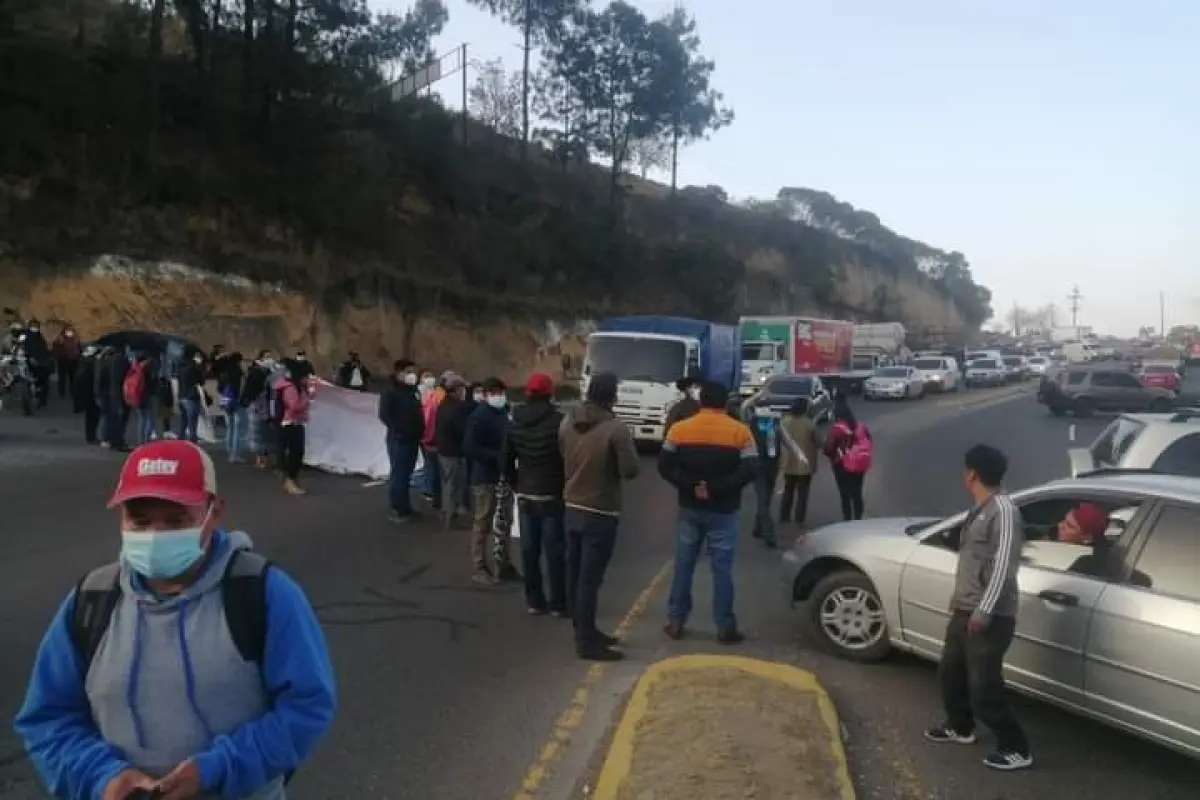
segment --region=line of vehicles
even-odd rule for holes
[[[1005,356],[997,352],[934,351],[914,354],[905,346],[905,327],[898,322],[866,324],[804,316],[744,316],[737,326],[671,316],[637,315],[603,319],[589,336],[580,383],[584,392],[592,374],[612,371],[619,379],[615,415],[627,423],[636,441],[659,444],[664,438],[666,414],[679,397],[676,382],[687,376],[721,383],[732,395],[744,398],[755,396],[778,405],[800,396],[808,396],[817,415],[828,415],[833,392],[861,393],[868,399],[917,399],[931,392],[943,392],[1029,379],[1039,368],[1024,357]]]

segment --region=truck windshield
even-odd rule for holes
[[[610,372],[615,374],[619,380],[633,380],[660,383],[673,383],[683,377],[686,364],[686,347],[684,342],[650,338],[601,336],[591,336],[587,345],[587,361],[592,374],[600,372]]]
[[[776,356],[778,345],[771,342],[748,342],[741,345],[741,357],[743,361],[773,361],[778,360]]]
[[[852,369],[856,370],[872,370],[875,368],[876,364],[874,357],[868,356],[854,356],[852,362]]]

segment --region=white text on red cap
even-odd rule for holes
[[[177,460],[143,458],[138,462],[137,473],[139,477],[158,476],[173,476],[177,474],[180,464]]]

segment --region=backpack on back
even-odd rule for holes
[[[146,374],[148,362],[144,359],[134,363],[125,376],[122,385],[122,394],[125,405],[131,408],[140,408],[145,397],[146,387]]]
[[[857,474],[864,474],[870,470],[873,457],[873,443],[868,427],[863,423],[859,421],[851,435],[851,442],[843,451],[838,463],[847,472]]]

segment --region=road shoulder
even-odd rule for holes
[[[664,800],[691,798],[701,784],[707,798],[744,798],[748,786],[758,785],[769,794],[794,790],[802,783],[807,787],[804,796],[822,800],[853,800],[855,795],[841,738],[841,727],[831,699],[812,673],[781,663],[740,656],[692,654],[667,658],[651,664],[638,680],[620,718],[598,775],[593,798],[600,800],[647,796],[648,792]]]

